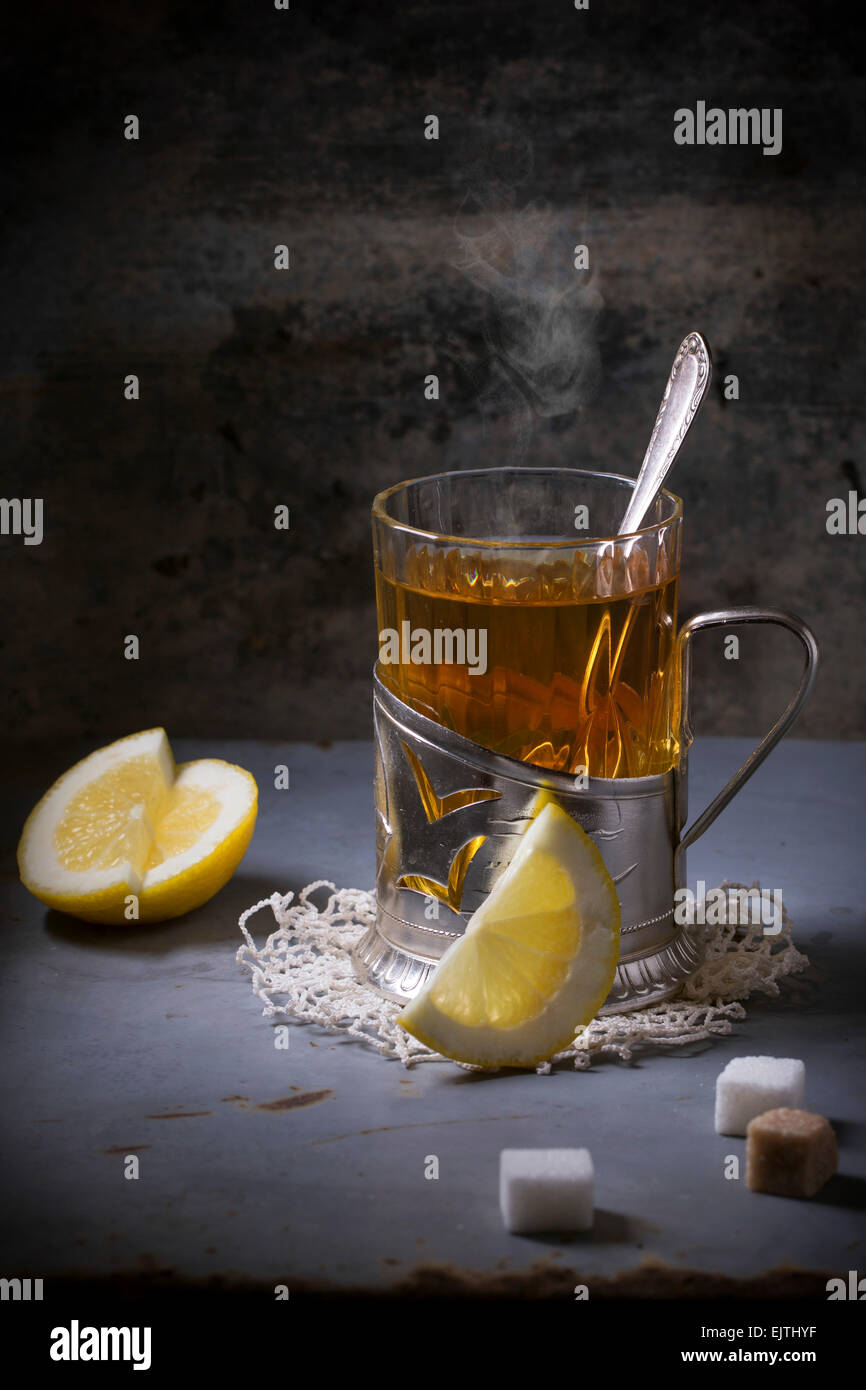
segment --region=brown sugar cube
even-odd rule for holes
[[[779,1108],[765,1112],[751,1120],[747,1126],[746,1163],[746,1182],[751,1190],[785,1196],[803,1198],[813,1197],[836,1171],[838,1163],[837,1143],[832,1127],[825,1117],[802,1110]]]

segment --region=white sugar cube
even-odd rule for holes
[[[780,1108],[800,1109],[803,1101],[805,1082],[805,1065],[799,1059],[756,1056],[736,1058],[730,1061],[717,1078],[715,1096],[715,1129],[718,1134],[745,1136],[748,1122],[767,1111]]]
[[[500,1205],[505,1226],[514,1233],[579,1231],[592,1228],[594,1208],[594,1170],[589,1150],[585,1149],[551,1149],[503,1150],[500,1159]]]

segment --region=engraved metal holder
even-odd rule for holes
[[[704,832],[797,719],[811,692],[817,669],[817,646],[811,630],[798,618],[781,610],[741,606],[692,617],[679,632],[677,656],[681,672],[681,755],[678,765],[667,773],[639,778],[577,779],[493,752],[420,714],[398,699],[374,673],[374,720],[376,753],[377,919],[356,950],[353,963],[358,978],[389,998],[404,1003],[418,992],[509,863],[543,793],[550,793],[595,842],[613,879],[621,906],[621,949],[615,981],[601,1013],[625,1012],[672,997],[700,964],[700,946],[696,936],[674,920],[675,892],[686,884],[686,850]],[[785,710],[742,767],[687,830],[687,754],[693,738],[689,717],[692,637],[702,628],[761,622],[777,623],[793,632],[805,647],[805,665],[798,687]]]

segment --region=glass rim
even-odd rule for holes
[[[663,521],[621,534],[573,539],[569,538],[546,540],[478,537],[467,535],[454,535],[424,529],[399,520],[387,513],[387,501],[396,494],[416,485],[446,479],[512,474],[531,475],[570,475],[586,478],[605,478],[628,484],[634,489],[637,480],[622,474],[592,469],[579,469],[563,467],[535,467],[502,465],[483,469],[452,470],[403,480],[379,492],[374,498],[371,510],[372,519],[383,523],[393,530],[427,540],[463,545],[482,546],[504,549],[531,549],[535,550],[570,549],[615,544],[653,535],[683,518],[683,500],[664,487],[658,493],[674,504],[671,515]]]

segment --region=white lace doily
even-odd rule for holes
[[[324,879],[306,886],[297,897],[275,893],[243,912],[238,922],[244,938],[236,959],[250,969],[254,993],[264,1002],[263,1015],[319,1025],[322,1029],[361,1040],[386,1057],[407,1065],[448,1060],[416,1040],[396,1024],[401,1008],[358,982],[353,972],[350,954],[375,919],[375,901],[371,892],[338,888]],[[761,925],[705,927],[704,962],[676,999],[625,1014],[597,1018],[580,1031],[571,1045],[535,1070],[548,1073],[553,1063],[571,1059],[576,1069],[587,1069],[595,1058],[612,1055],[631,1062],[636,1047],[683,1047],[731,1032],[732,1022],[746,1017],[742,1001],[754,994],[779,995],[779,980],[807,969],[809,959],[795,948],[791,935],[791,921],[783,904],[781,932],[765,936]],[[261,948],[257,946],[246,925],[250,917],[269,906],[278,925]],[[727,893],[742,890],[743,885],[725,881],[721,886]],[[326,903],[319,907],[312,899],[321,890],[328,890]]]

